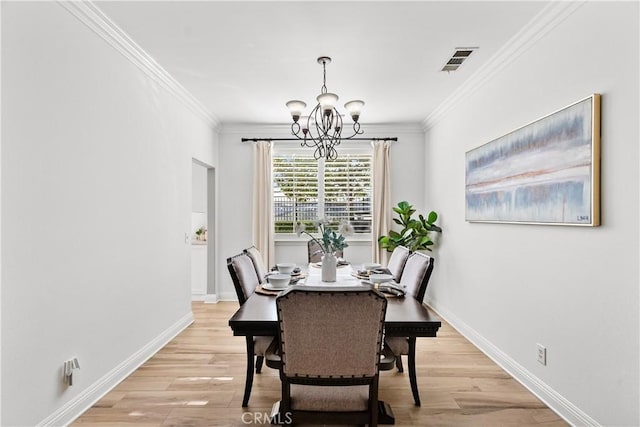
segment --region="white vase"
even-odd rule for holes
[[[325,253],[322,257],[322,263],[321,278],[322,282],[336,282],[337,264],[337,260],[336,256],[332,253]]]

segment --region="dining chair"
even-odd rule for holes
[[[261,254],[255,246],[252,246],[242,251],[247,254],[248,254],[252,261],[255,269],[255,272],[258,278],[259,283],[262,284],[266,282],[266,276],[268,272],[266,268]]]
[[[254,292],[259,283],[254,263],[248,253],[244,252],[227,259],[227,267],[233,282],[236,293],[240,306],[242,306],[250,295]],[[242,406],[247,407],[252,387],[254,371],[254,356],[256,357],[255,362],[255,372],[260,374],[263,363],[265,354],[269,346],[273,345],[274,337],[270,336],[246,336],[247,354],[247,367],[244,396]]]
[[[280,368],[280,377],[282,384],[282,398],[279,409],[279,417],[286,417],[294,423],[309,422],[316,424],[340,423],[345,424],[366,424],[377,427],[378,401],[379,364],[382,349],[382,337],[387,301],[377,290],[359,287],[335,289],[309,286],[305,288],[292,288],[279,296],[276,301],[279,330],[280,353],[282,360]]]
[[[425,295],[428,283],[434,267],[434,258],[419,252],[414,252],[408,257],[399,283],[405,287],[407,297],[412,297],[422,303]],[[385,344],[395,356],[395,360],[396,366],[399,372],[404,372],[401,355],[406,355],[408,359],[409,371],[409,377],[415,405],[420,406],[420,401],[417,383],[415,361],[416,337],[385,337]]]
[[[411,252],[409,249],[403,246],[397,246],[393,251],[389,260],[387,264],[387,268],[390,272],[395,278],[396,282],[400,282],[403,271],[407,260]]]
[[[314,263],[321,262],[323,251],[320,245],[315,240],[311,239],[308,242],[308,263]],[[341,250],[335,252],[336,258],[343,258],[344,252]]]

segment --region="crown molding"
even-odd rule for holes
[[[219,120],[209,111],[186,89],[137,44],[106,15],[94,4],[89,0],[78,1],[66,0],[58,0],[58,3],[93,31],[152,79],[161,85],[215,130],[220,126]]]
[[[488,82],[492,77],[534,45],[544,36],[584,4],[585,0],[580,1],[552,1],[544,8],[501,48],[475,73],[459,87],[446,99],[421,123],[425,132],[448,114],[450,110],[476,90]]]

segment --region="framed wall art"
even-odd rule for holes
[[[548,115],[470,151],[465,154],[466,172],[466,220],[472,222],[496,222],[561,225],[600,226],[600,94],[593,95]]]

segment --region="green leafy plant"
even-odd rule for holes
[[[441,228],[435,224],[438,216],[435,211],[430,211],[426,218],[422,214],[418,215],[418,220],[412,217],[416,211],[411,204],[405,201],[401,201],[393,210],[398,216],[392,220],[403,229],[399,232],[390,229],[388,236],[381,236],[378,240],[380,247],[392,252],[398,246],[404,246],[413,251],[420,250],[430,250],[434,243],[431,238],[433,232],[442,232]]]

